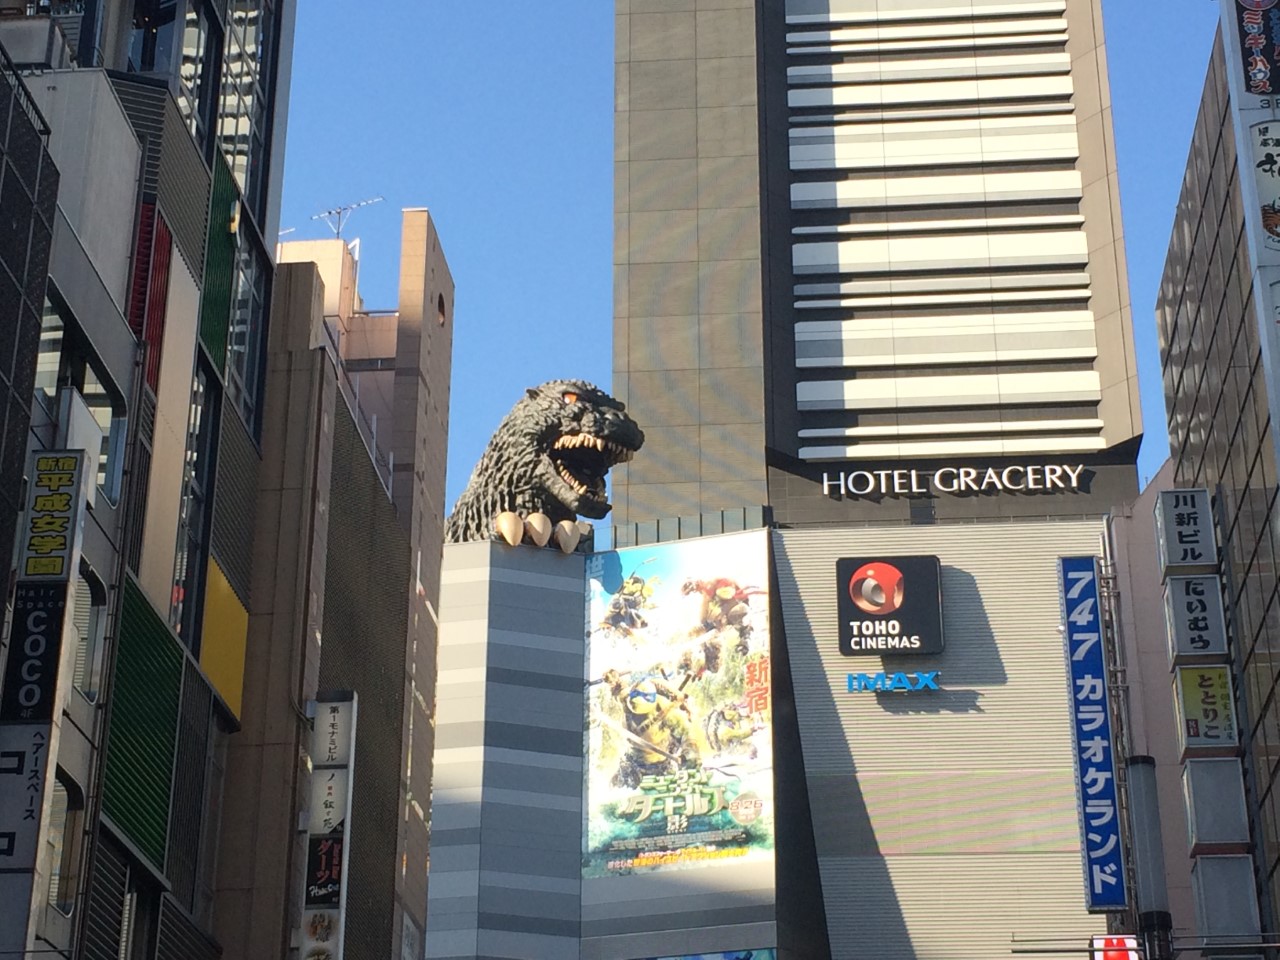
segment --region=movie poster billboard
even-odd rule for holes
[[[588,652],[586,801],[583,876],[595,878],[773,858],[772,758],[768,540],[764,530],[597,553],[587,561]]]

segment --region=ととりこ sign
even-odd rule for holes
[[[1127,909],[1127,898],[1110,709],[1097,562],[1093,556],[1059,558],[1059,567],[1066,664],[1073,723],[1073,752],[1084,877],[1086,908],[1092,913]]]

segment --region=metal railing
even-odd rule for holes
[[[383,449],[378,445],[375,427],[359,404],[359,393],[342,361],[336,317],[324,316],[322,325],[326,335],[328,351],[335,364],[340,391],[343,395],[361,437],[370,456],[371,461],[389,498],[392,492],[392,476],[394,465],[394,453]]]
[[[50,128],[31,95],[16,67],[2,44],[0,44],[0,72],[13,87],[15,98],[27,116],[32,122],[45,145],[47,147],[50,134]]]

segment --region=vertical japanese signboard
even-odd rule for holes
[[[1233,694],[1229,666],[1207,666],[1181,667],[1175,671],[1175,692],[1181,724],[1180,739],[1184,752],[1200,755],[1234,755],[1239,739],[1238,727],[1235,719]]]
[[[1252,94],[1264,96],[1280,92],[1280,25],[1280,9],[1276,9],[1278,0],[1236,0],[1235,18],[1245,89]]]
[[[1094,557],[1063,557],[1059,560],[1066,660],[1072,718],[1074,761],[1082,847],[1086,908],[1091,912],[1123,910],[1128,907],[1116,775],[1097,564]]]
[[[583,875],[587,879],[721,865],[772,862],[774,813],[772,760],[768,542],[764,530],[593,554],[588,563],[588,650],[586,804]]]
[[[1170,577],[1166,580],[1164,601],[1171,662],[1177,664],[1209,658],[1222,660],[1227,654],[1226,630],[1220,578],[1215,574],[1184,577]]]
[[[355,693],[329,695],[316,701],[311,744],[312,773],[300,956],[312,960],[340,960],[343,953],[343,925],[347,888],[345,880],[349,856],[348,845],[357,704]]]
[[[1177,489],[1160,492],[1156,507],[1156,528],[1162,576],[1173,574],[1190,574],[1216,571],[1217,557],[1212,514],[1208,492],[1203,489]]]
[[[0,693],[0,955],[25,955],[33,907],[42,828],[46,817],[58,738],[64,654],[63,635],[74,575],[78,566],[83,511],[82,486],[85,463],[84,451],[36,451],[27,459],[27,498],[19,530],[19,559],[13,619]]]
[[[1258,239],[1267,250],[1280,251],[1280,123],[1266,122],[1250,126],[1254,176],[1259,206],[1259,222],[1261,229]],[[1280,16],[1280,10],[1272,10],[1271,14]]]

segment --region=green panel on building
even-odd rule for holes
[[[118,828],[159,868],[164,867],[184,654],[164,622],[132,581],[126,579],[119,628],[118,652],[107,743],[103,802],[105,811]]]
[[[199,336],[219,375],[224,377],[236,252],[236,237],[229,228],[234,207],[239,201],[239,193],[232,174],[221,156],[215,157],[200,317]]]

